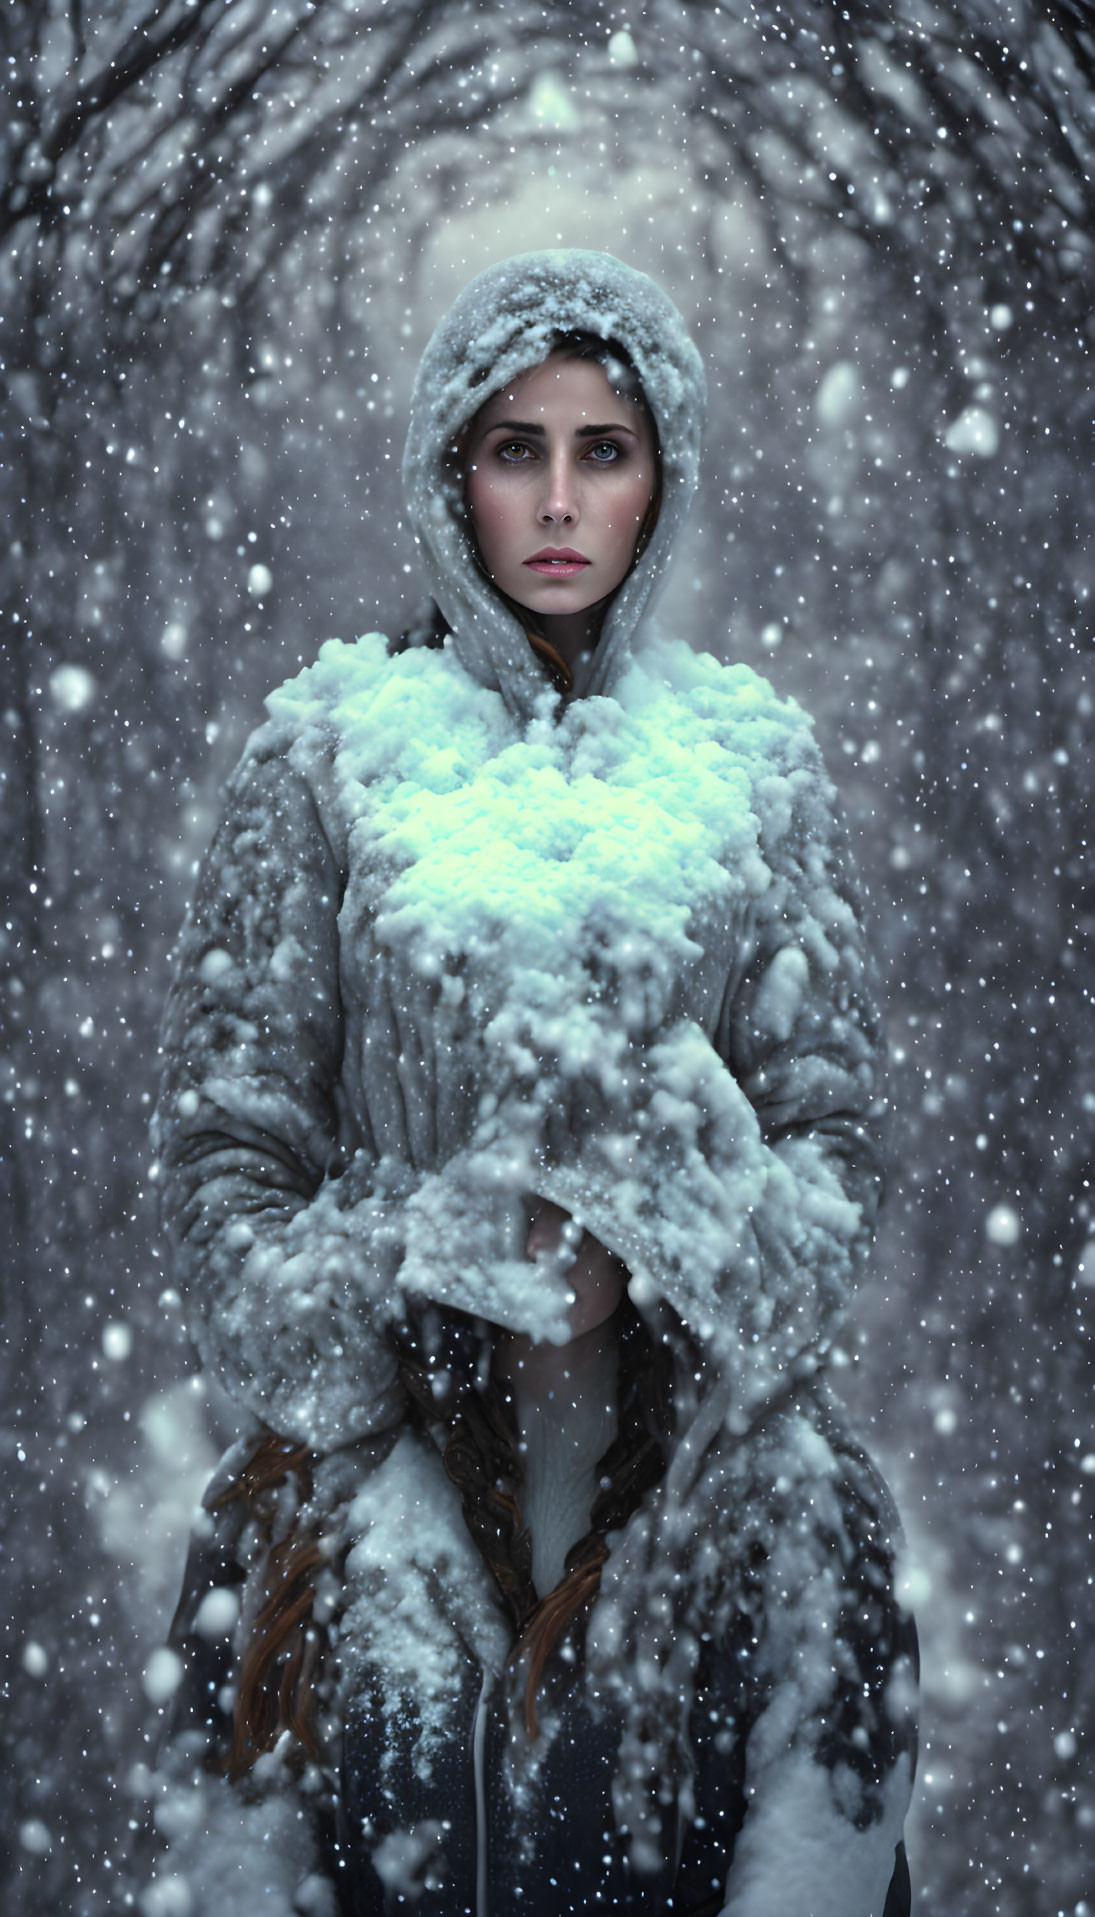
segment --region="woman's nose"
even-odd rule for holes
[[[545,485],[537,516],[541,524],[574,525],[579,517],[576,493],[570,468],[566,463],[552,461],[545,467]]]

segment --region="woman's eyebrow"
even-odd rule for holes
[[[498,430],[542,437],[546,436],[546,428],[540,423],[507,419],[493,421],[484,429],[487,433]],[[638,436],[632,428],[622,422],[584,425],[575,429],[574,438],[600,437],[610,433],[625,433],[632,437]]]

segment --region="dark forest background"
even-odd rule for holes
[[[847,1393],[901,1497],[926,1658],[924,1741],[912,1851],[918,1909],[948,1917],[1084,1917],[1095,1878],[1091,1552],[1095,906],[1091,888],[1095,413],[1095,29],[1080,0],[638,0],[632,7],[420,0],[20,0],[0,20],[0,356],[2,360],[2,1008],[3,1344],[0,1396],[5,1912],[95,1914],[133,1907],[132,1828],[143,1820],[157,1662],[191,1507],[226,1420],[197,1382],[156,1238],[155,1175],[145,1137],[170,949],[223,777],[270,688],[330,634],[399,626],[417,597],[396,479],[410,379],[431,325],[470,273],[507,253],[555,243],[603,245],[663,280],[697,331],[713,389],[703,502],[666,616],[715,649],[754,662],[814,710],[868,873],[888,996],[894,1112],[889,1203],[873,1274],[845,1340]]]

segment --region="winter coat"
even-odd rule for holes
[[[309,1451],[305,1512],[337,1574],[327,1700],[345,1751],[325,1863],[303,1845],[300,1794],[276,1752],[236,1800],[202,1798],[201,1824],[232,1829],[223,1868],[264,1877],[264,1909],[322,1909],[324,1869],[355,1885],[345,1909],[436,1912],[725,1909],[736,1917],[881,1917],[910,1785],[909,1632],[892,1593],[893,1517],[876,1474],[839,1428],[823,1371],[869,1240],[878,1193],[876,1026],[854,874],[808,719],[753,672],[656,632],[648,618],[697,478],[704,377],[678,315],[654,283],[603,255],[568,252],[511,260],[472,283],[433,336],[416,385],[405,467],[409,509],[438,616],[395,649],[379,635],[324,645],[316,662],[276,693],[233,778],[186,926],[164,1036],[165,1071],[156,1132],[173,1256],[202,1360],[251,1422]],[[538,1744],[522,1741],[503,1699],[513,1631],[432,1438],[409,1418],[391,1333],[409,1305],[561,1341],[566,1288],[523,1255],[527,1193],[559,1204],[628,1266],[630,1304],[675,1364],[665,1477],[614,1536],[592,1612],[546,1681]],[[574,697],[564,701],[472,556],[450,447],[484,399],[545,357],[557,332],[583,329],[623,343],[659,428],[663,496],[654,538],[618,592]],[[192,1581],[187,1624],[207,1583],[230,1581],[222,1535]],[[261,1864],[249,1863],[245,1830],[261,1831]],[[192,1844],[187,1871],[213,1885]]]

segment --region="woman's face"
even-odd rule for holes
[[[499,590],[540,619],[573,618],[612,595],[628,573],[657,480],[653,429],[643,404],[614,390],[602,366],[559,352],[517,378],[485,403],[472,422],[465,457],[465,494],[482,563]]]

